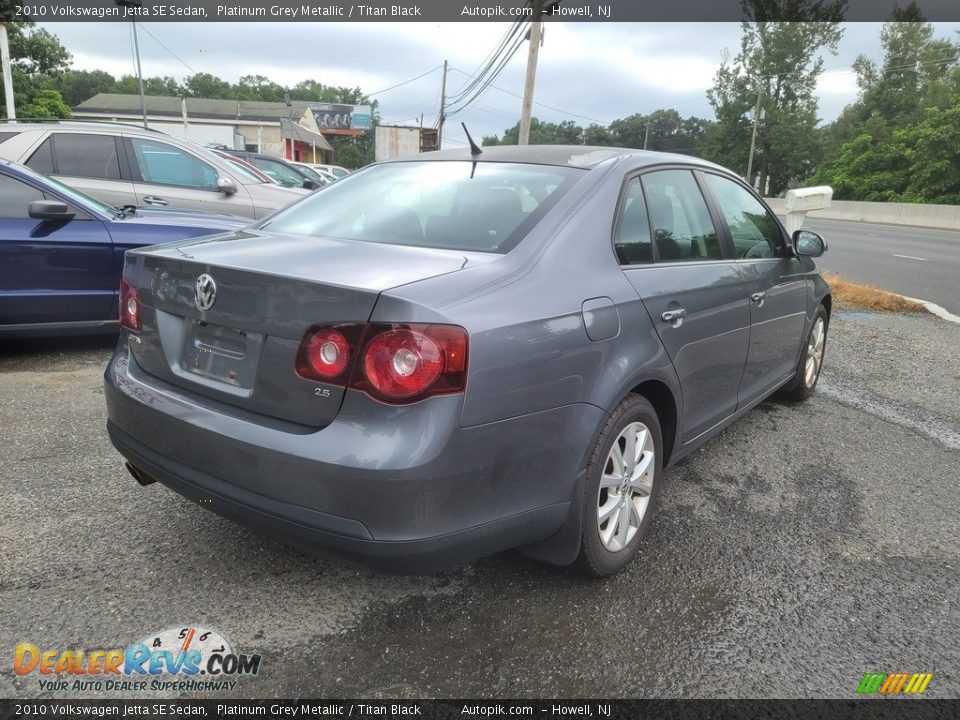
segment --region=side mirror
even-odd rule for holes
[[[69,220],[75,217],[75,213],[70,210],[66,203],[60,201],[50,200],[37,200],[31,202],[28,207],[28,213],[31,218],[42,220]]]
[[[312,190],[316,189],[316,184],[313,180],[309,179],[305,179],[302,184],[303,189]]]
[[[218,191],[228,196],[237,193],[237,185],[231,178],[220,176],[217,181],[217,187]]]
[[[824,238],[819,234],[809,230],[805,230],[801,229],[794,232],[792,236],[793,248],[796,255],[804,257],[819,257],[827,250],[827,244]]]

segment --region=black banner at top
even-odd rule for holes
[[[0,11],[8,15],[4,20],[30,20],[44,22],[80,22],[121,21],[176,22],[190,21],[209,22],[510,22],[520,19],[533,19],[539,8],[544,20],[586,22],[710,22],[751,20],[794,21],[843,20],[852,22],[889,20],[895,7],[910,4],[904,0],[485,0],[394,0],[390,2],[339,0],[159,0],[14,0],[13,4],[0,1]],[[960,21],[960,0],[915,0],[924,18],[931,21]]]

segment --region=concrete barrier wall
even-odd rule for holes
[[[815,218],[858,221],[953,230],[960,230],[960,206],[948,205],[868,202],[858,201],[838,201],[834,200],[830,208],[809,213],[808,217]],[[784,198],[768,198],[767,202],[775,213],[781,216],[785,215]]]

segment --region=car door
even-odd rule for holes
[[[124,164],[123,150],[118,137],[108,134],[61,132],[51,132],[24,163],[38,173],[54,177],[62,182],[110,205],[118,207],[137,204],[133,184],[123,173],[121,169]]]
[[[253,217],[253,208],[248,194],[242,184],[237,183],[237,192],[227,195],[218,189],[219,169],[180,147],[159,139],[128,136],[124,140],[134,174],[134,186],[139,205],[191,209]]]
[[[737,406],[737,393],[749,343],[749,303],[739,267],[721,245],[717,220],[713,218],[693,171],[682,167],[648,172],[630,180],[624,192],[615,233],[616,249],[622,268],[642,300],[679,377],[682,395],[681,440],[687,443],[734,413]]]
[[[0,173],[0,324],[10,325],[101,321],[111,319],[111,311],[116,285],[111,238],[103,223],[79,209],[71,206],[76,215],[72,220],[40,220],[29,217],[28,207],[32,201],[57,198],[46,194],[39,188],[16,177]]]
[[[804,332],[807,285],[801,262],[789,251],[784,232],[779,222],[760,200],[746,187],[733,179],[713,173],[704,173],[705,181],[715,202],[726,232],[730,237],[750,301],[751,326],[749,350],[739,391],[739,405],[745,406],[772,390],[795,372]]]

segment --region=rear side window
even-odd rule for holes
[[[430,162],[397,162],[378,165],[344,178],[269,218],[260,227],[280,232],[402,245],[420,246],[469,251],[505,253],[517,244],[586,171],[575,167],[460,161],[434,161]]]
[[[55,157],[55,174],[67,176],[82,177],[109,180],[119,180],[121,176],[116,143],[113,136],[76,133],[54,133],[52,137]]]
[[[44,193],[33,186],[11,177],[0,174],[0,219],[29,219],[29,204],[36,200],[44,200]]]
[[[48,137],[32,155],[27,162],[26,165],[37,173],[48,175],[55,173],[53,158],[52,143],[52,138]]]
[[[677,262],[722,259],[722,253],[716,229],[713,224],[707,205],[692,173],[687,170],[666,170],[648,173],[640,177],[646,198],[658,262]]]
[[[643,265],[652,263],[652,245],[648,213],[639,179],[635,178],[629,182],[615,232],[615,248],[620,265]]]
[[[218,173],[210,166],[181,149],[170,144],[134,137],[130,140],[143,182],[210,190],[217,190]]]

